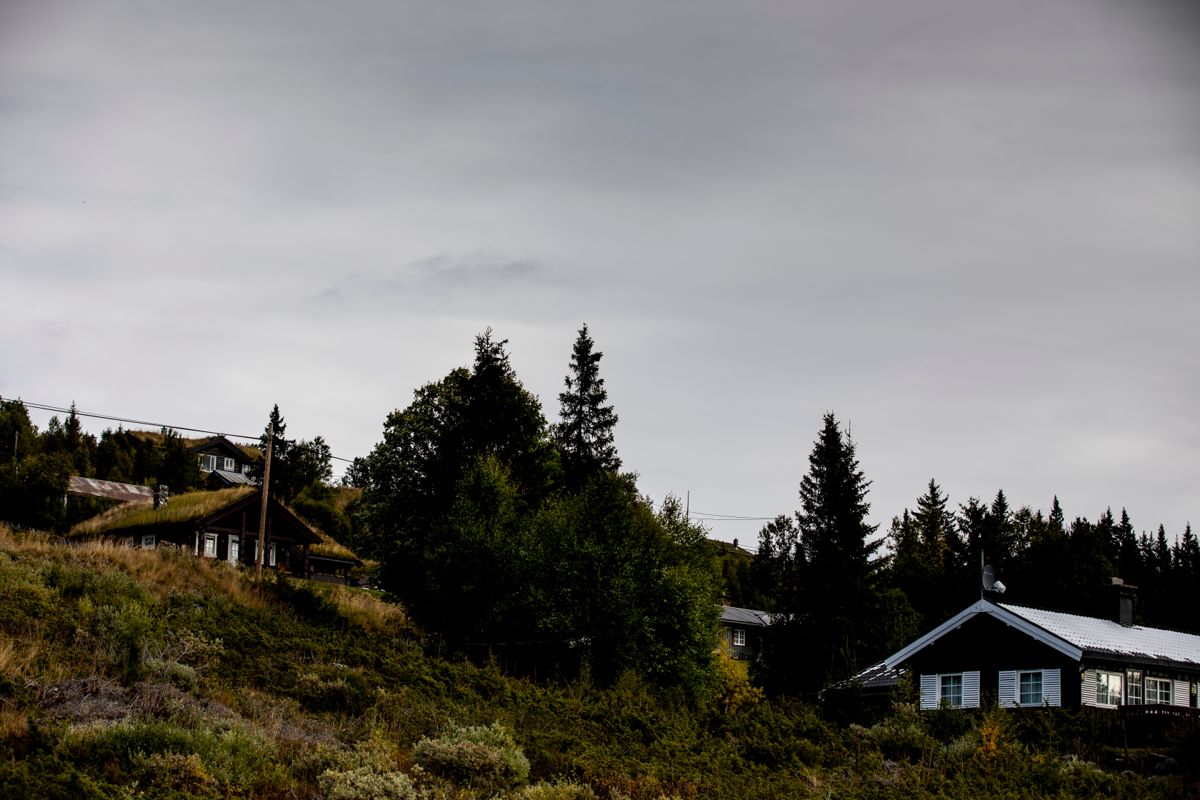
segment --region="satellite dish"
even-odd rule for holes
[[[1006,586],[1000,581],[995,579],[994,569],[990,564],[983,567],[982,578],[982,584],[984,591],[994,592],[998,594],[1003,594],[1006,590]]]

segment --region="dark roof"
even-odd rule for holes
[[[215,450],[222,452],[241,461],[257,461],[261,459],[261,454],[255,446],[243,446],[235,444],[224,436],[219,435],[195,441],[188,446],[189,452],[200,453]]]
[[[98,497],[131,503],[147,503],[153,501],[153,489],[147,486],[116,482],[78,476],[69,476],[67,492],[76,495]]]
[[[852,680],[865,689],[889,689],[895,686],[904,673],[902,668],[889,668],[885,662],[879,662],[857,674]]]
[[[764,611],[728,606],[722,606],[721,623],[732,625],[740,625],[764,627],[770,625],[770,615]]]
[[[914,655],[977,616],[990,616],[1077,661],[1081,661],[1086,657],[1128,660],[1134,662],[1179,666],[1192,670],[1200,669],[1200,635],[1140,626],[1123,626],[1114,621],[1016,606],[1000,605],[981,599],[899,651],[887,657],[884,662],[890,670],[897,668]]]

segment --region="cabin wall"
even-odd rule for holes
[[[914,655],[905,665],[913,671],[924,690],[922,703],[927,707],[937,703],[924,701],[931,687],[935,687],[938,675],[964,675],[964,699],[977,696],[977,701],[965,705],[990,705],[1001,701],[1001,675],[1008,681],[1018,680],[1021,672],[1043,672],[1044,691],[1048,696],[1056,687],[1057,705],[1078,707],[1080,700],[1080,671],[1078,662],[990,616],[978,615],[967,620],[959,627]],[[1004,696],[1011,701],[1015,694],[1010,684],[1006,684]],[[971,695],[977,682],[977,695]]]

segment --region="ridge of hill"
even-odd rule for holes
[[[586,682],[539,683],[503,676],[495,669],[432,656],[400,607],[366,591],[273,577],[259,587],[236,567],[171,551],[140,551],[99,544],[70,546],[0,527],[0,796],[62,798],[430,798],[619,799],[783,797],[1184,797],[1192,784],[1187,774],[1152,779],[1095,766],[1106,753],[1082,739],[1081,726],[1096,725],[1061,713],[1022,717],[1002,712],[917,714],[907,705],[872,727],[829,725],[809,706],[764,700],[730,669],[722,693],[698,707],[652,691],[631,677],[606,690]],[[1194,737],[1178,747],[1181,761],[1196,750]]]

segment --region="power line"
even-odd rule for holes
[[[742,515],[734,515],[714,513],[698,511],[688,513],[690,517],[723,521],[771,521],[777,517],[769,517]]]
[[[73,413],[78,416],[139,425],[220,436],[258,441],[261,437],[241,434],[235,434],[218,431],[133,419],[48,405],[24,400],[18,398],[15,402],[21,403],[28,408],[66,414]],[[331,459],[353,464],[353,459],[349,459],[331,455]]]

